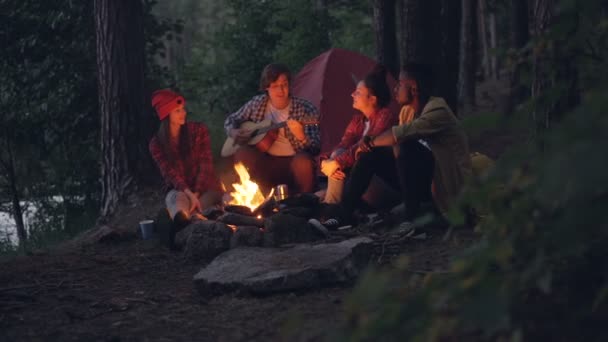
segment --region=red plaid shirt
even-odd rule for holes
[[[343,149],[344,151],[334,158],[343,170],[352,167],[355,162],[355,153],[363,136],[363,134],[365,127],[366,117],[362,114],[355,114],[346,128],[340,143],[338,145],[334,150]],[[389,129],[398,122],[397,116],[393,115],[388,108],[382,108],[371,115],[369,119],[370,123],[369,129],[366,135],[375,136]]]
[[[202,123],[188,122],[187,126],[189,137],[191,150],[189,158],[186,162],[170,163],[156,136],[153,137],[149,144],[149,149],[152,156],[158,166],[168,189],[174,189],[182,191],[189,189],[200,194],[210,190],[222,192],[220,183],[215,174],[210,146],[210,140],[207,127]],[[190,176],[184,171],[188,168]]]

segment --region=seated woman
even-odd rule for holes
[[[160,126],[156,134],[149,143],[149,150],[159,169],[165,183],[166,195],[165,202],[170,218],[179,225],[185,225],[193,216],[204,220],[200,213],[206,208],[221,202],[221,185],[215,174],[210,147],[210,141],[207,127],[203,123],[193,122],[186,122],[185,99],[180,95],[168,89],[154,91],[152,98],[152,105],[161,121]],[[161,238],[166,245],[171,246],[173,242],[174,229],[165,227],[159,227]]]
[[[330,204],[341,203],[344,184],[347,174],[356,162],[356,151],[364,135],[377,135],[388,129],[396,123],[396,117],[387,108],[391,100],[391,93],[386,81],[386,69],[382,66],[378,66],[361,81],[357,85],[356,90],[350,95],[353,99],[353,107],[361,112],[353,117],[347,127],[339,145],[333,151],[328,159],[322,161],[321,170],[328,178],[328,185],[323,202]],[[386,168],[394,169],[394,163],[387,148],[386,158],[381,161]],[[393,171],[388,177],[396,178]]]
[[[404,223],[400,226],[405,229],[412,229],[412,221],[425,213],[421,203],[433,201],[441,214],[445,214],[462,189],[466,179],[471,175],[471,163],[467,138],[462,125],[442,98],[431,96],[434,82],[432,71],[428,65],[411,63],[403,68],[400,78],[400,85],[406,95],[401,103],[413,119],[404,119],[404,123],[393,127],[378,135],[367,135],[359,147],[360,158],[351,172],[351,177],[344,190],[344,200],[341,204],[341,215],[337,218],[325,222],[329,227],[352,222],[352,214],[354,207],[353,199],[363,193],[367,187],[373,174],[386,171],[383,166],[373,162],[384,154],[383,149],[390,146],[399,146],[395,164],[405,207]]]

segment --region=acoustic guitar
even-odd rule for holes
[[[252,130],[249,140],[246,145],[254,146],[262,152],[266,152],[272,145],[278,136],[278,129],[282,128],[287,126],[287,122],[272,123],[271,119],[266,119],[257,123],[249,121],[246,121],[241,124],[239,128]],[[235,142],[235,141],[232,137],[228,137],[223,146],[221,152],[221,157],[227,157],[232,155],[242,146]],[[312,121],[299,121],[305,125],[318,124],[317,120]]]

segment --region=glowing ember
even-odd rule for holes
[[[245,206],[250,208],[253,211],[264,202],[264,197],[256,183],[250,180],[250,176],[245,167],[242,163],[237,163],[234,167],[240,179],[240,183],[234,183],[233,187],[236,191],[229,193],[232,198],[228,204]]]

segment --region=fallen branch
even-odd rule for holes
[[[158,303],[154,301],[146,299],[138,298],[124,298],[125,301],[132,302],[142,303],[144,304],[157,305]]]
[[[31,284],[33,285],[24,285],[16,286],[12,287],[0,288],[0,292],[5,292],[15,290],[26,289],[30,288],[34,288],[39,287],[39,285],[35,285]]]

